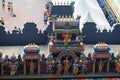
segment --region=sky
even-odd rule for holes
[[[5,10],[2,10],[2,0],[0,0],[0,18],[3,17],[5,21],[5,26],[4,26],[6,29],[6,31],[10,30],[10,31],[14,29],[15,25],[16,26],[19,28],[23,28],[23,26],[27,21],[31,21],[35,22],[38,26],[37,26],[39,30],[42,29],[42,30],[46,29],[46,26],[44,24],[43,19],[44,21],[43,16],[43,15],[45,8],[45,4],[50,0],[5,0],[5,8],[6,6]],[[16,16],[17,17],[12,17],[8,12],[7,7],[8,1],[12,2],[13,4],[13,9],[14,13]]]
[[[45,30],[46,29],[46,25],[44,25],[43,16],[45,8],[45,4],[49,1],[52,1],[54,3],[56,1],[60,1],[58,2],[65,1],[65,2],[68,1],[70,3],[71,1],[75,1],[76,2],[75,4],[75,8],[74,12],[75,10],[74,15],[76,12],[76,15],[81,15],[83,12],[84,16],[83,14],[81,18],[81,23],[82,25],[82,18],[84,23],[84,18],[87,14],[86,11],[92,9],[90,8],[95,9],[96,7],[94,6],[98,4],[94,3],[95,1],[96,0],[92,0],[92,3],[90,0],[5,0],[5,8],[6,6],[5,10],[2,10],[2,0],[0,0],[0,17],[3,17],[5,21],[5,26],[4,26],[7,32],[9,29],[10,31],[14,29],[15,26],[17,26],[17,28],[23,28],[25,23],[29,21],[32,21],[36,23],[37,24],[37,28],[40,30],[41,28],[41,30]],[[100,14],[98,15],[98,13],[100,10],[91,12],[89,12],[91,17],[94,18],[96,22],[97,23],[104,26],[103,27],[103,28],[106,27],[107,29],[109,25],[103,13],[100,15]],[[7,7],[8,1],[12,2],[13,4],[13,9],[14,13],[16,16],[17,17],[13,17],[9,14],[11,13],[8,13]],[[93,14],[93,12],[98,16],[99,16],[101,17],[95,17]],[[117,3],[120,3],[120,0],[115,0],[119,2]],[[100,23],[103,22],[103,24]],[[106,23],[107,25],[107,26],[105,25]],[[82,3],[84,2],[85,4]],[[79,26],[82,27],[81,25]],[[93,15],[93,17],[91,16]],[[97,18],[99,19],[96,19]],[[99,25],[98,26],[99,28]]]

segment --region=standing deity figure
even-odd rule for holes
[[[7,54],[5,57],[5,65],[6,71],[7,73],[9,69],[8,68],[9,62],[9,58]]]
[[[117,73],[120,73],[120,59],[116,65],[116,69]]]
[[[48,64],[46,71],[49,75],[52,75],[53,71],[52,70],[53,66],[51,62],[50,64]]]
[[[50,38],[50,42],[54,42],[55,38],[56,38],[52,32],[51,36],[48,35],[48,38]]]
[[[11,76],[15,76],[15,75],[17,71],[18,66],[16,62],[12,62],[12,64],[10,61],[9,65],[10,71]]]
[[[70,64],[67,56],[66,59],[64,61],[64,74],[68,74],[68,71],[70,67]]]
[[[62,36],[64,39],[64,43],[65,47],[70,41],[71,43],[71,39],[72,35],[68,32],[66,32],[62,34]]]
[[[31,60],[30,64],[29,62],[29,69],[30,67],[29,71],[30,69],[30,74],[34,74],[35,67],[35,63]]]
[[[63,67],[60,61],[59,64],[57,66],[57,70],[56,74],[59,75],[60,75]]]
[[[77,74],[79,70],[78,66],[79,66],[77,62],[76,61],[73,65],[73,74],[76,75]]]
[[[86,63],[82,63],[82,73],[85,74],[86,73],[88,69],[87,68],[87,64]]]
[[[101,58],[98,64],[98,72],[101,73],[103,69],[104,64],[102,60]]]

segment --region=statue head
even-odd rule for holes
[[[0,59],[2,56],[2,52],[0,52]]]

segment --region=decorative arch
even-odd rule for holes
[[[63,56],[67,55],[71,56],[75,61],[77,57],[78,56],[74,53],[76,52],[71,51],[67,51],[67,52],[71,52],[69,54],[65,54],[66,51],[61,51],[58,56],[57,59],[57,61],[60,61],[61,60]]]

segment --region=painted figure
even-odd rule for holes
[[[52,75],[53,71],[52,70],[53,65],[52,64],[48,64],[46,71],[49,75]]]
[[[5,69],[7,73],[9,70],[8,63],[9,65],[9,58],[7,54],[5,57]]]
[[[48,35],[48,37],[49,37],[51,42],[54,42],[55,38],[56,38],[52,32],[51,36]]]
[[[77,74],[79,70],[78,67],[78,63],[76,61],[73,65],[73,74],[76,75]]]
[[[77,40],[81,42],[82,41],[84,40],[82,39],[86,37],[84,36],[80,34],[80,35],[77,36]]]
[[[67,56],[66,59],[64,61],[64,74],[68,74],[68,71],[70,67],[70,64]]]
[[[88,69],[87,68],[87,64],[86,63],[82,63],[82,73],[85,74],[86,73]]]
[[[65,47],[70,41],[71,43],[71,39],[72,35],[70,33],[66,32],[65,33],[64,32],[62,36],[64,39],[64,43]]]
[[[9,63],[10,72],[11,76],[15,76],[15,75],[17,71],[17,69],[18,67],[16,62],[12,63],[14,62],[10,63],[12,62]]]
[[[29,62],[30,74],[34,74],[35,67],[35,63],[31,60],[30,64]]]
[[[5,10],[5,0],[2,0],[2,9]]]
[[[63,67],[60,61],[59,64],[57,66],[57,70],[56,74],[59,75],[60,75]]]
[[[120,60],[119,60],[116,66],[116,69],[117,73],[120,73]]]
[[[104,64],[102,60],[101,58],[98,64],[98,72],[101,73],[103,69]]]

